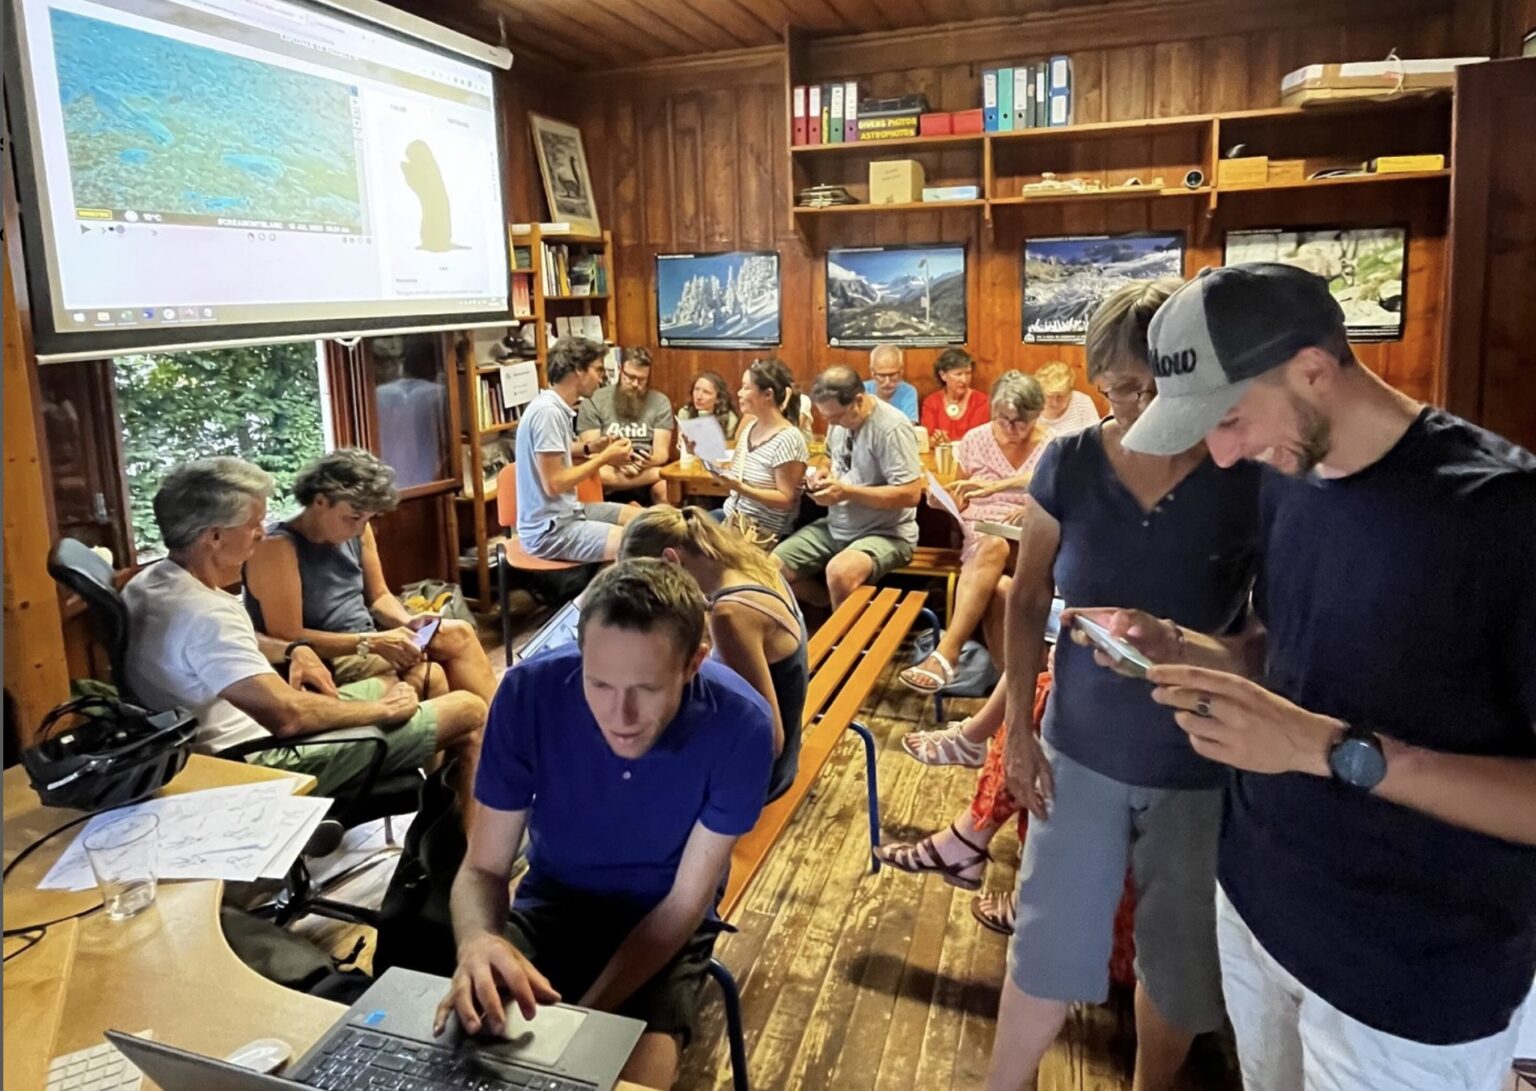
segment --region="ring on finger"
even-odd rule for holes
[[[1199,694],[1193,711],[1198,716],[1202,718],[1212,718],[1211,705],[1212,699],[1210,695],[1206,693]]]

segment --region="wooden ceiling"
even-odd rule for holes
[[[505,43],[521,57],[584,70],[604,69],[724,51],[770,46],[782,41],[786,26],[792,25],[817,34],[850,35],[979,20],[1018,17],[1096,6],[1106,0],[391,0],[397,6],[496,44]]]

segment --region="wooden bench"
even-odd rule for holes
[[[925,605],[926,594],[865,586],[854,592],[809,640],[808,658],[811,675],[802,719],[803,731],[798,773],[789,790],[765,807],[753,829],[739,839],[734,846],[726,892],[717,911],[723,920],[732,916],[801,802],[805,799],[837,744],[852,730],[865,745],[872,870],[878,870],[879,819],[874,740],[869,730],[854,718]]]
[[[953,612],[956,585],[961,566],[960,550],[955,548],[918,545],[909,564],[893,570],[892,574],[907,575],[931,578],[942,578],[945,582],[945,609],[944,618],[946,625]]]

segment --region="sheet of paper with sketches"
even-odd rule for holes
[[[294,781],[284,779],[161,797],[95,816],[84,827],[39,884],[42,889],[84,890],[95,883],[83,845],[86,836],[127,815],[146,814],[158,817],[158,879],[219,879],[248,882],[267,875],[282,876],[330,807],[329,799],[291,796]]]

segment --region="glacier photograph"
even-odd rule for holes
[[[1102,300],[1126,284],[1168,278],[1183,279],[1184,237],[1182,233],[1105,236],[1077,236],[1026,240],[1023,250],[1022,339],[1025,343],[1082,343],[1089,319]]]
[[[964,344],[967,332],[966,263],[964,246],[910,246],[828,250],[826,264],[828,345],[834,346],[862,346],[886,343],[914,346]]]
[[[772,251],[741,251],[721,253],[657,255],[656,287],[660,346],[733,349],[775,346],[780,343],[780,285],[778,253]]]

